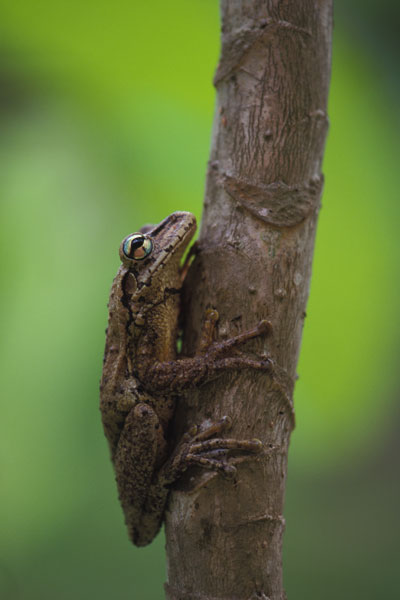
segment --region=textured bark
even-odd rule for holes
[[[222,0],[222,54],[215,78],[218,93],[199,251],[186,282],[184,351],[192,354],[206,307],[217,308],[220,318],[217,335],[221,339],[252,327],[264,317],[273,323],[273,335],[248,344],[245,351],[270,354],[277,365],[273,376],[245,370],[227,374],[197,390],[181,405],[177,417],[177,433],[184,431],[189,425],[230,415],[234,423],[230,437],[262,439],[265,448],[261,456],[243,461],[233,482],[218,475],[192,470],[171,495],[166,524],[168,563],[167,597],[171,600],[284,599],[281,558],[284,524],[283,507],[289,438],[294,425],[292,397],[309,285],[314,239],[322,185],[321,165],[327,128],[326,108],[330,74],[332,0]]]

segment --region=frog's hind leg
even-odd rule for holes
[[[258,439],[244,440],[216,437],[217,435],[231,428],[231,419],[225,415],[222,419],[200,430],[196,426],[184,435],[171,458],[159,473],[159,479],[164,478],[164,485],[174,481],[191,465],[197,465],[208,469],[222,472],[229,476],[233,475],[237,472],[234,465],[242,462],[243,457],[232,457],[231,452],[238,452],[245,456],[258,454],[263,448],[262,442]]]
[[[244,456],[236,457],[230,457],[231,451],[236,451],[246,456],[259,453],[262,449],[262,443],[258,440],[238,440],[230,438],[214,437],[232,427],[230,417],[225,416],[220,421],[211,424],[200,430],[197,426],[193,426],[182,438],[172,455],[156,473],[147,494],[140,519],[140,531],[136,530],[136,537],[131,537],[136,545],[144,545],[150,542],[157,532],[161,524],[170,487],[191,465],[197,465],[207,469],[221,472],[228,476],[233,476],[236,472],[235,464],[242,462]]]
[[[114,461],[118,491],[130,537],[135,545],[144,545],[150,542],[159,530],[163,514],[152,514],[150,519],[146,519],[146,524],[143,523],[143,513],[144,507],[160,450],[160,446],[163,442],[162,429],[156,414],[149,405],[143,403],[135,406],[127,416],[118,444]]]

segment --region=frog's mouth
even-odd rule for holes
[[[173,258],[179,262],[196,230],[196,217],[190,212],[177,211],[167,217],[157,225],[146,232],[153,242],[153,251],[149,257],[143,261],[144,270],[140,269],[142,272],[137,276],[139,288],[151,281],[152,275],[157,271],[161,269]],[[143,278],[139,276],[143,273]]]

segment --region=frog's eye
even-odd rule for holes
[[[133,234],[128,236],[123,243],[122,248],[124,254],[127,258],[137,260],[142,260],[148,256],[152,252],[153,246],[151,239],[147,236],[142,234]]]

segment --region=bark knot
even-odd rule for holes
[[[280,181],[269,183],[254,183],[244,178],[235,177],[227,173],[220,173],[219,178],[225,190],[230,197],[253,215],[262,221],[280,227],[292,227],[299,224],[311,213],[319,207],[319,201],[323,183],[323,175],[316,176],[308,181],[290,185]]]

